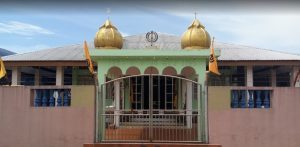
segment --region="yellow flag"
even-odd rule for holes
[[[91,60],[88,48],[87,43],[88,42],[84,41],[84,49],[86,60],[87,60],[88,68],[92,75],[93,73],[94,75],[94,70],[92,60]]]
[[[213,44],[214,40],[214,37],[211,44],[210,52],[209,63],[209,72],[211,72],[215,74],[220,75],[219,70],[218,72],[217,58],[215,57]]]
[[[3,62],[0,56],[0,79],[4,77],[6,74],[6,70]]]

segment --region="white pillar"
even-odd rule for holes
[[[253,86],[253,66],[249,65],[247,66],[246,67],[246,86],[251,87]]]
[[[192,84],[193,86],[192,82],[187,81],[186,84],[186,97],[187,95],[186,99],[187,97],[186,102],[186,107],[187,111],[186,113],[187,115],[186,120],[187,124],[187,128],[192,128],[192,91],[193,93]]]
[[[21,72],[19,67],[14,67],[16,66],[12,67],[12,85],[20,85],[21,76]]]
[[[277,83],[276,85],[277,82],[276,79],[276,69],[272,69],[271,72],[271,81],[272,87],[276,87]]]
[[[115,113],[114,122],[116,127],[119,127],[120,119],[119,113],[120,109],[120,81],[115,81],[114,84],[114,95],[115,101],[114,99],[115,104],[115,108],[114,115]]]
[[[56,71],[56,86],[60,86],[64,85],[64,74],[63,67],[61,66],[57,66]]]
[[[34,85],[40,85],[40,73],[39,69],[35,69],[35,73],[34,80],[34,82],[35,80]]]
[[[186,106],[186,81],[184,80],[182,80],[181,84],[182,84],[181,88],[182,92],[181,90],[181,95],[182,99],[181,97],[182,106]]]

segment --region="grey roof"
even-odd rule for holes
[[[180,37],[175,35],[163,33],[158,32],[158,39],[154,44],[153,42],[153,46],[161,50],[181,50]],[[151,45],[151,43],[147,41],[146,37],[146,33],[144,34],[142,34],[130,36],[124,37],[123,49],[145,49],[150,47]]]
[[[3,60],[6,61],[76,61],[85,60],[83,50],[83,46],[78,44],[74,44],[76,45],[72,45],[54,48],[41,50],[25,53],[17,54],[3,57]]]
[[[296,54],[286,53],[283,52],[266,49],[264,49],[253,47],[241,45],[232,44],[217,42],[215,44],[215,48],[221,51],[219,58],[218,56],[218,60],[225,61],[283,61],[300,60],[300,55]]]
[[[4,49],[0,48],[0,57],[9,55],[16,54],[14,52]]]
[[[219,42],[215,42],[215,49],[220,51],[221,53],[218,59],[222,61],[246,61],[269,60],[300,60],[300,55],[286,53],[264,49],[240,45],[231,44]],[[83,50],[83,44],[76,44],[72,45],[54,48],[25,53],[21,54],[17,54],[4,57],[3,58],[4,61],[81,61],[85,60]],[[181,50],[180,37],[175,35],[162,33],[158,33],[159,39],[152,45],[161,50]],[[149,48],[151,44],[147,41],[145,37],[146,33],[142,34],[124,37],[123,49],[145,49]],[[89,48],[94,47],[93,42],[89,42],[88,44]]]

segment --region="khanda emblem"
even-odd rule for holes
[[[152,31],[151,31],[147,33],[146,36],[147,41],[151,43],[151,47],[152,46],[154,45],[152,44],[158,40],[158,34],[156,32]]]
[[[212,63],[215,61],[213,54],[210,54],[209,62]]]

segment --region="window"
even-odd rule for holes
[[[177,98],[176,94],[177,92],[176,85],[177,87],[176,81],[177,83],[176,78],[161,76],[152,76],[152,79],[148,76],[139,76],[135,77],[131,77],[130,80],[130,102],[133,110],[134,109],[138,109],[136,110],[145,109],[149,109],[150,92],[152,92],[153,100],[153,109],[168,109],[168,110],[177,108]],[[152,88],[153,91],[149,90]]]
[[[25,72],[21,72],[21,83],[19,84],[24,85],[34,85],[35,79],[34,80],[35,76],[34,74],[29,74]]]
[[[67,66],[68,67],[63,67],[64,69],[63,68],[64,76],[63,75],[64,78],[64,85],[72,85],[72,77],[73,67]]]
[[[276,69],[276,86],[279,87],[288,87],[292,84],[290,84],[291,80],[291,76],[292,68],[291,66],[278,66]]]
[[[131,78],[131,99],[132,109],[143,109],[144,103],[143,104],[144,96],[144,88],[143,90],[144,84],[144,77],[142,76],[138,76],[140,77],[135,77]]]
[[[253,86],[263,86],[261,87],[267,86],[271,86],[272,84],[271,77],[272,77],[271,73],[273,68],[272,66],[254,66],[253,69]]]
[[[176,101],[175,98],[175,78],[167,77],[165,79],[166,90],[165,99],[165,109],[173,109],[174,107],[174,102]]]
[[[221,73],[220,77],[219,75],[209,74],[208,81],[208,85],[211,86],[245,86],[245,79],[246,75],[245,68],[244,66],[220,66],[219,68],[219,72]]]
[[[40,73],[40,85],[56,85],[56,67],[54,66],[52,67],[39,67],[38,69]]]

